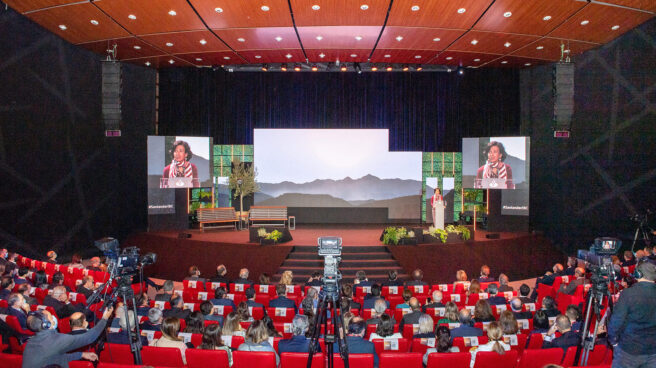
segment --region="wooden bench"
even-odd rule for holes
[[[257,221],[258,222],[262,222],[268,225],[277,226],[281,226],[285,227],[288,221],[287,210],[287,206],[251,206],[249,212],[249,221],[251,225],[255,225]],[[271,224],[272,221],[282,221],[282,223],[275,223]]]
[[[239,220],[233,207],[223,207],[221,208],[199,208],[197,211],[197,219],[200,224],[200,230],[203,231],[205,224],[210,223],[232,223],[235,228]],[[226,227],[224,226],[211,226],[214,227]]]

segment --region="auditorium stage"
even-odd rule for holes
[[[201,277],[213,277],[217,264],[225,264],[228,269],[228,278],[236,278],[240,268],[245,267],[251,271],[250,279],[256,281],[261,273],[276,275],[293,250],[313,251],[311,247],[315,247],[319,236],[342,236],[344,247],[356,248],[366,252],[366,247],[376,248],[391,254],[403,270],[402,274],[410,274],[414,268],[423,269],[427,282],[453,282],[457,270],[464,269],[470,277],[477,277],[481,265],[488,264],[494,276],[503,271],[513,280],[530,278],[542,274],[556,262],[562,262],[567,258],[544,237],[527,233],[499,233],[499,239],[488,239],[485,231],[476,230],[473,240],[456,243],[385,246],[379,239],[384,226],[362,225],[353,226],[301,225],[291,232],[293,241],[275,245],[262,245],[249,242],[249,232],[230,229],[196,230],[185,230],[184,233],[191,234],[191,238],[179,238],[180,231],[162,231],[136,234],[128,238],[124,245],[140,247],[142,253],[153,252],[159,254],[157,263],[146,268],[145,273],[154,277],[181,280],[186,276],[188,267],[192,265],[198,266],[202,273]],[[354,268],[361,267],[366,270],[370,261],[363,257],[360,261],[352,260],[350,265],[344,267]]]

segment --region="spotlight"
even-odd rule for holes
[[[347,71],[347,67],[346,64],[343,64],[340,69],[342,72],[343,72]]]
[[[263,64],[261,70],[266,72],[267,70],[268,72],[268,68],[267,64]]]
[[[457,70],[458,75],[462,76],[463,74],[464,76],[465,71],[464,73],[464,69],[461,65]]]
[[[311,70],[315,72],[319,70],[318,69],[317,65],[313,65],[311,69]]]
[[[418,66],[417,64],[416,71],[420,71],[424,69],[423,68],[420,63]]]
[[[286,73],[287,69],[287,64],[282,64],[281,67],[281,71],[285,71]]]
[[[402,69],[404,71],[409,71],[409,67],[406,65],[404,65]]]
[[[300,65],[296,65],[294,68],[295,71],[300,72],[301,70],[301,69]]]
[[[378,70],[378,67],[374,65],[371,67],[371,71],[375,72],[376,71]]]
[[[393,69],[394,68],[390,65],[389,65],[386,67],[386,71],[391,72]]]

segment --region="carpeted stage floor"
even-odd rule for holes
[[[158,254],[158,262],[146,269],[146,274],[154,277],[181,280],[185,277],[189,266],[196,265],[201,269],[202,277],[212,277],[218,264],[227,265],[229,278],[236,278],[240,268],[247,267],[251,273],[250,279],[257,281],[260,274],[265,272],[274,276],[295,246],[315,246],[319,236],[342,236],[344,246],[383,246],[379,239],[384,226],[320,226],[300,225],[291,232],[293,240],[283,244],[262,246],[255,243],[248,243],[249,232],[229,229],[217,229],[201,232],[197,230],[185,230],[192,238],[178,239],[179,231],[166,231],[136,234],[127,239],[126,245],[141,247],[142,253],[151,251]],[[433,283],[453,282],[457,269],[464,269],[470,277],[477,276],[481,265],[488,264],[495,276],[502,272],[507,274],[511,280],[528,279],[542,274],[556,262],[563,262],[567,258],[544,237],[527,233],[499,233],[500,239],[487,239],[485,231],[476,231],[474,239],[467,242],[443,244],[422,244],[415,246],[386,246],[388,250],[408,274],[417,267],[424,271],[426,281]]]

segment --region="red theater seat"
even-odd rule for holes
[[[306,368],[307,366],[308,353],[295,353],[285,352],[280,355],[280,368]],[[313,355],[311,368],[324,368],[324,357],[323,353],[316,353]]]
[[[594,350],[590,351],[588,359],[588,366],[595,365],[603,365],[606,361],[607,353],[613,353],[609,351],[606,345],[595,345]],[[573,366],[575,358],[577,346],[573,346],[568,348],[565,354],[562,365],[565,367]],[[579,360],[579,364],[581,363]]]
[[[185,354],[188,368],[228,368],[229,366],[228,355],[226,351],[222,350],[212,350],[190,349],[186,349]]]
[[[0,353],[0,358],[1,366],[7,368],[21,368],[22,366],[22,355]]]
[[[405,353],[409,351],[410,345],[409,340],[402,338],[398,339],[391,339],[387,340],[381,339],[374,339],[373,342],[375,346],[375,350],[378,355],[385,351],[393,351]]]
[[[349,368],[373,368],[374,364],[374,359],[372,354],[349,354]],[[336,353],[333,355],[334,359],[334,364],[333,368],[344,368],[344,362],[339,354]]]
[[[526,349],[541,349],[543,342],[543,338],[542,334],[538,333],[533,333],[532,335],[531,333]]]
[[[515,366],[517,362],[517,358],[518,354],[516,350],[512,350],[505,352],[505,354],[499,354],[495,352],[478,352],[476,356],[474,368],[502,368],[506,367],[511,368]]]
[[[141,351],[142,355],[142,361],[144,365],[148,365],[164,367],[184,367],[181,350],[177,348],[144,346]]]
[[[94,368],[94,366],[92,362],[88,361],[79,360],[77,361],[73,361],[69,362],[69,368]]]
[[[246,368],[250,367],[267,368],[277,368],[275,353],[271,352],[262,352],[240,351],[233,351],[233,368]]]
[[[269,307],[267,310],[267,314],[272,318],[274,322],[291,322],[295,314],[294,308],[278,308]]]
[[[379,368],[395,368],[399,367],[408,368],[422,368],[422,362],[423,354],[419,353],[410,353],[406,352],[402,353],[390,352],[384,352],[379,355]]]
[[[470,368],[471,354],[468,352],[460,352],[458,353],[433,353],[429,354],[427,364],[427,368],[441,368],[445,367],[452,368]]]
[[[548,364],[560,364],[563,356],[563,350],[560,348],[552,348],[548,349],[537,349],[525,350],[521,356],[518,364],[516,368],[541,368]]]
[[[106,363],[129,364],[134,364],[134,358],[130,350],[130,346],[126,344],[118,344],[106,343],[104,349],[100,354],[99,360]]]
[[[25,335],[31,336],[35,334],[33,331],[27,329],[23,329],[20,325],[20,324],[16,316],[11,315],[7,315],[6,318],[5,322],[13,329],[20,334]]]

